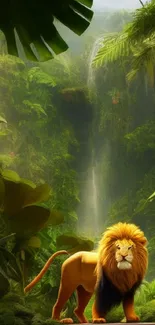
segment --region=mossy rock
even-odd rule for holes
[[[60,93],[64,101],[65,100],[67,102],[78,102],[85,101],[87,92],[87,89],[86,88],[82,88],[78,87],[76,88],[65,88],[60,91]]]

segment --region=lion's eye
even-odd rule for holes
[[[129,251],[132,247],[132,245],[128,247],[128,249]]]
[[[118,251],[120,248],[120,246],[117,246]]]

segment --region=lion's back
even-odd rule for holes
[[[85,289],[89,291],[93,291],[96,282],[95,269],[97,262],[97,254],[94,252],[90,252],[82,251],[74,254],[69,257],[62,265],[62,270],[63,278],[69,279],[70,283],[72,282],[77,283],[77,286],[82,285]]]

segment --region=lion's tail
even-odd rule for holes
[[[24,291],[25,293],[31,290],[40,280],[48,269],[53,261],[56,257],[63,254],[68,254],[68,255],[70,254],[66,251],[64,250],[60,250],[62,251],[59,251],[53,254],[48,260],[40,272],[24,289]]]

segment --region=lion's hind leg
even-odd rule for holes
[[[68,300],[77,288],[79,283],[78,280],[79,278],[77,273],[76,275],[78,268],[78,262],[76,263],[73,261],[70,262],[70,258],[64,262],[61,269],[61,277],[58,295],[57,299],[52,311],[52,319],[56,320],[62,323],[68,324],[72,324],[73,322],[74,321],[70,318],[67,318],[60,320],[60,315],[62,311]]]
[[[62,323],[68,324],[72,324],[73,322],[74,321],[70,318],[67,318],[60,320],[60,314],[61,312],[68,300],[76,289],[76,284],[72,284],[66,281],[61,281],[59,289],[58,296],[57,300],[53,308],[52,313],[52,319],[59,321]]]
[[[80,323],[88,323],[88,321],[86,317],[84,315],[84,311],[87,305],[91,298],[93,293],[91,293],[87,291],[81,286],[81,285],[77,287],[77,292],[78,304],[75,310],[74,311],[74,312]]]

